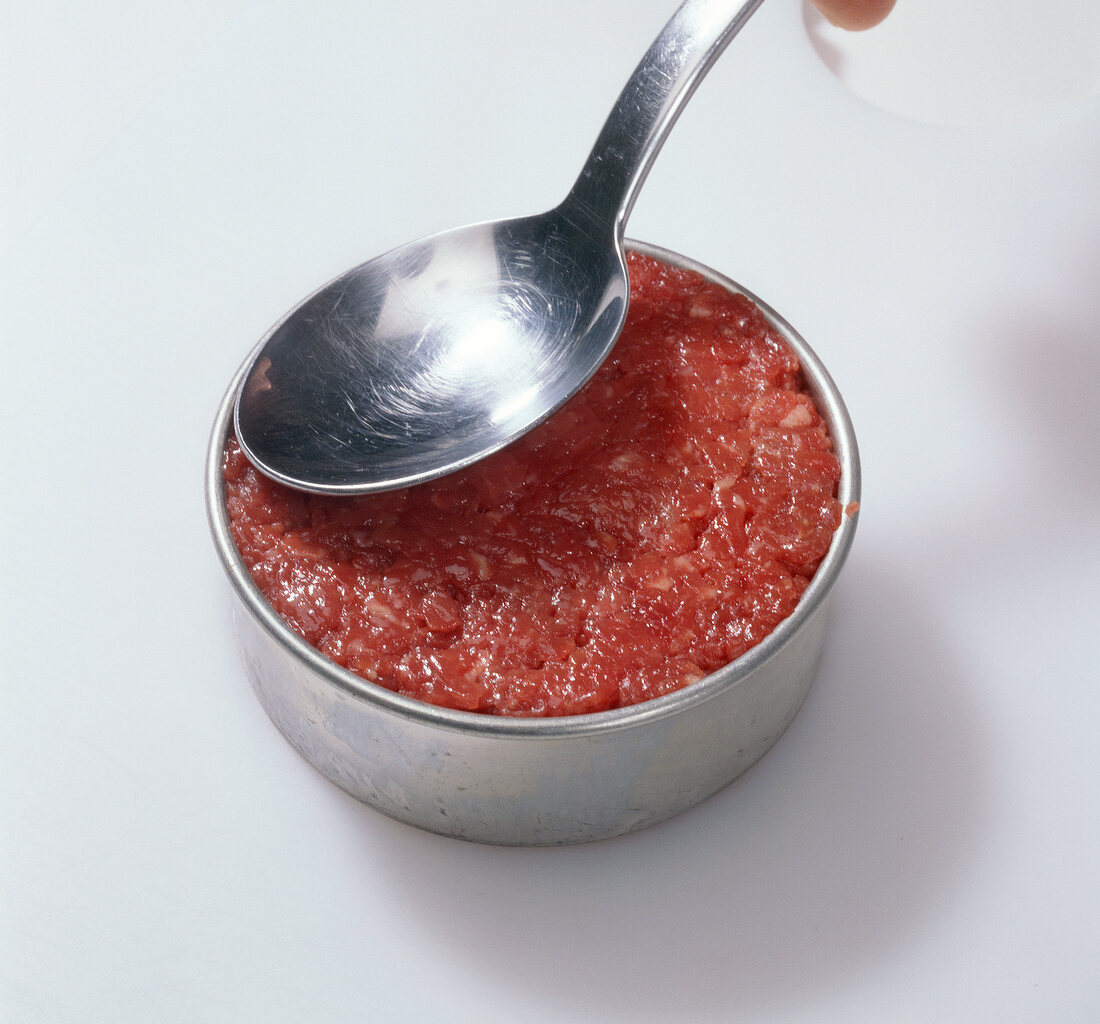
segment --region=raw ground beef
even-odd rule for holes
[[[630,254],[631,301],[627,326],[611,356],[579,395],[540,427],[507,449],[465,471],[402,491],[355,498],[335,498],[292,491],[256,473],[230,437],[224,463],[228,510],[236,543],[258,587],[295,631],[341,665],[387,688],[432,703],[475,712],[523,716],[568,715],[634,704],[688,685],[743,654],[792,612],[827,549],[842,514],[836,498],[839,469],[824,422],[807,394],[796,357],[750,300],[648,257]]]

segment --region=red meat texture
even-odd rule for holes
[[[503,451],[459,473],[405,490],[354,498],[311,495],[285,488],[257,473],[230,437],[223,457],[227,504],[234,539],[258,588],[291,628],[335,662],[390,690],[455,710],[511,716],[558,716],[602,711],[646,701],[693,683],[748,651],[791,614],[828,548],[842,515],[836,496],[840,470],[827,429],[806,388],[796,356],[749,299],[649,257],[630,254],[631,301],[627,326],[612,354],[581,393],[537,429]]]

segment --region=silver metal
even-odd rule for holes
[[[235,430],[245,453],[262,472],[292,487],[327,493],[371,492],[413,484],[454,471],[500,449],[548,417],[589,379],[616,343],[627,311],[628,284],[622,249],[625,224],[640,187],[678,115],[705,73],[763,0],[686,0],[658,36],[625,86],[570,193],[558,207],[541,215],[459,228],[415,242],[356,267],[315,292],[273,328],[254,351],[235,400]]]
[[[221,464],[240,373],[229,389],[213,430],[207,462],[207,506],[214,542],[237,599],[236,620],[247,673],[258,697],[274,724],[311,765],[350,794],[396,819],[441,834],[489,843],[524,845],[564,844],[600,839],[643,828],[697,804],[737,777],[772,746],[793,718],[811,687],[825,633],[825,606],[852,543],[857,519],[845,514],[828,553],[795,611],[763,642],[736,661],[681,691],[630,708],[558,719],[507,719],[447,710],[402,697],[341,668],[307,644],[287,626],[256,588],[235,547],[228,524]],[[835,384],[803,339],[767,305],[750,295],[798,355],[811,391],[828,424],[842,471],[838,497],[845,506],[860,499],[859,461],[853,429]],[[734,292],[745,290],[705,267],[658,247],[629,242],[630,247],[699,272]]]

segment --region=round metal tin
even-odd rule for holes
[[[356,798],[394,818],[436,833],[480,842],[515,845],[550,845],[592,841],[644,828],[694,806],[738,777],[771,747],[793,719],[812,685],[825,635],[827,601],[851,546],[857,517],[844,514],[829,551],[794,612],[753,650],[687,688],[641,704],[599,713],[548,719],[504,718],[438,708],[389,691],[336,665],[290,629],[255,586],[234,544],[227,517],[221,463],[240,375],[229,387],[213,428],[206,466],[207,509],[214,543],[236,598],[235,619],[246,671],[259,700],[276,727],[315,769]],[[770,307],[732,281],[680,255],[652,245],[630,242],[628,247],[700,273],[728,289],[749,295],[797,353],[808,385],[829,427],[842,472],[837,499],[846,507],[859,501],[860,473],[855,435],[841,396],[822,363],[793,328]]]

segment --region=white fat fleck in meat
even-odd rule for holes
[[[372,618],[394,625],[400,624],[400,618],[389,605],[376,598],[373,597],[366,599],[365,606]]]
[[[802,404],[798,404],[780,421],[779,426],[788,429],[806,426],[812,423],[812,416],[808,408]]]
[[[610,467],[615,470],[621,470],[633,465],[639,464],[643,461],[643,457],[637,452],[632,450],[627,450],[610,461]]]
[[[493,575],[492,567],[487,557],[483,554],[479,552],[471,550],[469,554],[477,573],[478,577],[483,580],[489,579]]]

